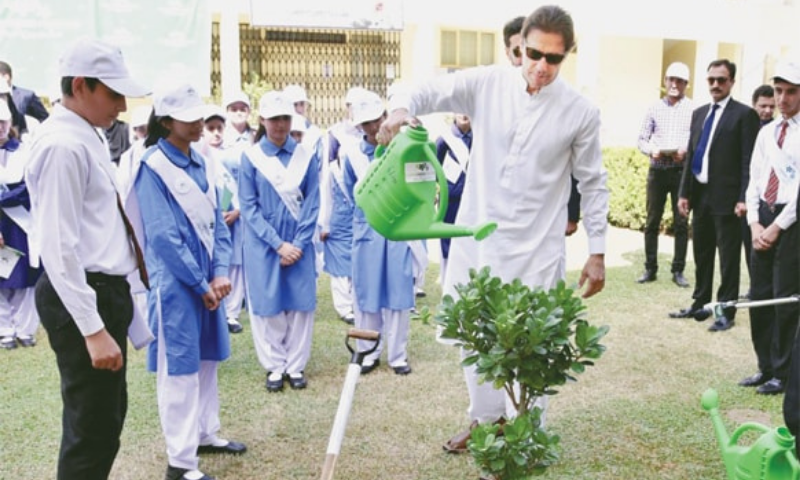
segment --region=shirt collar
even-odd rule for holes
[[[6,143],[1,146],[0,145],[0,150],[5,150],[11,152],[15,151],[19,148],[20,144],[19,140],[15,138],[11,138],[6,141]]]
[[[461,138],[470,137],[472,136],[472,130],[468,131],[469,132],[463,133],[455,124],[451,124],[451,129],[453,133],[457,138]]]
[[[190,163],[201,165],[197,157],[198,154],[190,147],[190,157],[187,157],[181,150],[165,139],[162,138],[158,140],[158,146],[173,163],[182,168],[188,167]]]
[[[262,148],[265,154],[269,156],[277,156],[282,150],[292,155],[297,146],[297,142],[291,136],[287,136],[287,138],[283,146],[279,147],[274,143],[265,135],[262,139]]]

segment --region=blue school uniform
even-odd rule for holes
[[[204,193],[211,187],[206,176],[206,161],[193,149],[189,157],[162,138],[145,153],[134,187],[138,198],[145,234],[145,255],[151,288],[148,294],[149,320],[151,329],[155,335],[159,335],[158,322],[160,311],[169,375],[180,375],[198,373],[201,360],[222,361],[231,354],[224,308],[209,311],[204,305],[202,295],[210,289],[209,282],[216,277],[227,277],[231,250],[230,235],[217,206],[214,228],[214,250],[211,258],[185,213],[168,189],[163,180],[147,163],[151,155],[160,151],[175,165],[183,169]],[[148,354],[148,369],[156,371],[158,340],[150,344]]]
[[[414,305],[414,280],[412,270],[412,255],[407,243],[387,240],[370,227],[362,210],[356,205],[353,215],[352,273],[355,299],[360,310],[369,313],[380,313],[382,309],[402,310],[411,309]],[[351,153],[345,152],[344,182],[350,198],[354,198],[354,186],[358,179],[349,157]],[[359,145],[360,151],[368,157],[370,162],[374,160],[375,147],[362,139]]]
[[[304,176],[298,187],[301,193],[299,214],[296,220],[272,184],[255,166],[250,156],[253,152],[248,150],[242,155],[239,185],[240,208],[244,226],[244,267],[251,313],[260,316],[274,316],[284,311],[314,311],[316,307],[316,278],[315,251],[312,238],[315,233],[320,201],[319,190],[319,161],[316,154],[312,154]],[[301,147],[290,136],[280,148],[264,136],[253,148],[258,148],[268,157],[277,157],[284,167],[288,166],[296,150]],[[283,242],[288,242],[303,250],[302,258],[290,266],[281,266],[277,250]]]
[[[342,184],[334,178],[332,171],[330,182],[331,187],[332,205],[329,226],[329,236],[324,243],[324,254],[325,262],[324,271],[335,277],[352,277],[352,264],[351,257],[353,238],[353,221],[354,203],[352,198],[346,193]],[[333,165],[339,161],[335,160],[331,162],[331,168],[339,168],[338,165]]]

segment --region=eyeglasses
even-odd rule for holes
[[[720,85],[724,85],[729,82],[729,78],[727,77],[709,77],[708,76],[707,81],[710,86],[714,85],[716,83]]]
[[[534,61],[538,61],[544,58],[547,64],[552,65],[559,65],[564,59],[566,55],[562,54],[545,53],[538,50],[532,47],[525,46],[525,53],[528,58]]]
[[[520,46],[515,46],[512,50],[512,55],[516,58],[520,58],[522,54]]]

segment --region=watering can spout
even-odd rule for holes
[[[409,230],[403,233],[406,238],[400,238],[403,240],[462,237],[469,236],[473,237],[477,240],[482,240],[492,233],[497,228],[497,224],[492,222],[487,223],[478,227],[470,227],[446,223],[437,221],[430,224],[419,230]]]

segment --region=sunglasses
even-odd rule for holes
[[[516,58],[520,58],[522,54],[520,46],[515,46],[512,50],[512,55]]]
[[[709,77],[708,76],[707,81],[710,86],[714,85],[716,83],[720,85],[724,85],[729,82],[729,78],[727,77]]]
[[[531,47],[525,46],[525,53],[528,58],[534,61],[538,61],[544,58],[547,64],[552,65],[559,65],[565,59],[566,55],[564,54],[557,54],[549,53],[547,54],[536,49]]]

